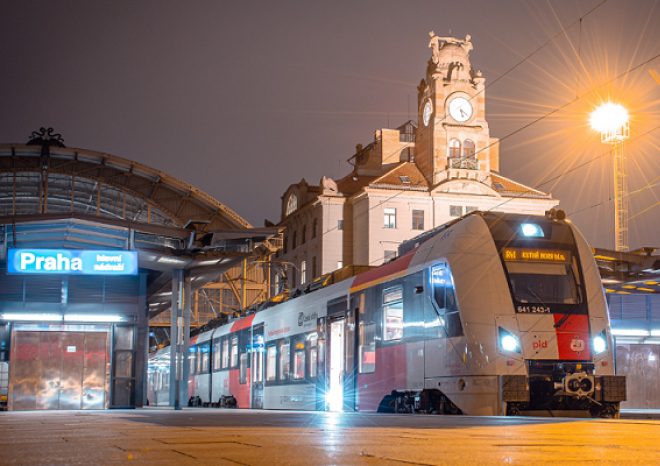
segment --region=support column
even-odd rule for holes
[[[180,346],[182,330],[181,326],[180,317],[179,295],[182,288],[181,280],[182,270],[172,270],[172,277],[171,315],[170,346],[170,382],[169,399],[170,405],[176,409],[181,409],[179,396],[180,392],[179,386],[180,376],[180,358],[181,350]]]
[[[190,324],[192,295],[191,290],[191,274],[190,270],[182,270],[183,286],[183,305],[181,306],[183,311],[183,337],[182,358],[183,362],[182,371],[183,374],[181,388],[181,398],[182,403],[187,404],[189,398],[188,393],[188,383],[190,371],[190,359],[189,355],[190,341]]]

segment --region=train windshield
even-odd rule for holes
[[[509,275],[510,283],[515,299],[520,303],[551,304],[579,304],[581,300],[578,283],[572,265],[568,263],[506,262]]]

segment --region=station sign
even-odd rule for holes
[[[124,250],[83,250],[61,249],[24,249],[8,248],[7,269],[8,274],[72,274],[95,275],[136,275],[138,271],[138,261],[137,252]]]

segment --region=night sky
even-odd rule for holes
[[[280,218],[281,196],[288,186],[304,178],[313,185],[324,175],[336,178],[348,174],[356,143],[371,143],[375,129],[398,126],[417,117],[417,87],[430,57],[429,30],[443,36],[472,37],[471,64],[486,77],[486,110],[492,136],[501,138],[501,174],[553,194],[593,246],[613,248],[613,168],[609,149],[589,127],[588,118],[595,105],[611,99],[626,105],[632,117],[629,150],[630,192],[660,182],[660,85],[650,71],[660,72],[660,5],[655,1],[628,0],[534,1],[527,0],[266,2],[192,1],[3,1],[0,6],[0,143],[26,143],[31,132],[48,125],[64,136],[66,146],[105,152],[140,162],[177,177],[210,194],[257,227]],[[630,247],[660,246],[660,204],[660,185],[631,196]]]

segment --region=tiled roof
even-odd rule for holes
[[[545,193],[502,176],[494,173],[491,173],[491,178],[494,190],[501,194],[524,195],[527,197],[538,197],[551,198],[550,194]]]
[[[419,189],[428,189],[428,182],[418,168],[414,162],[403,162],[371,183],[373,185],[395,187],[398,189],[414,188]]]
[[[342,179],[337,183],[338,191],[342,194],[348,196],[354,194],[370,184],[376,179],[376,177],[370,176],[356,176],[352,173]]]

